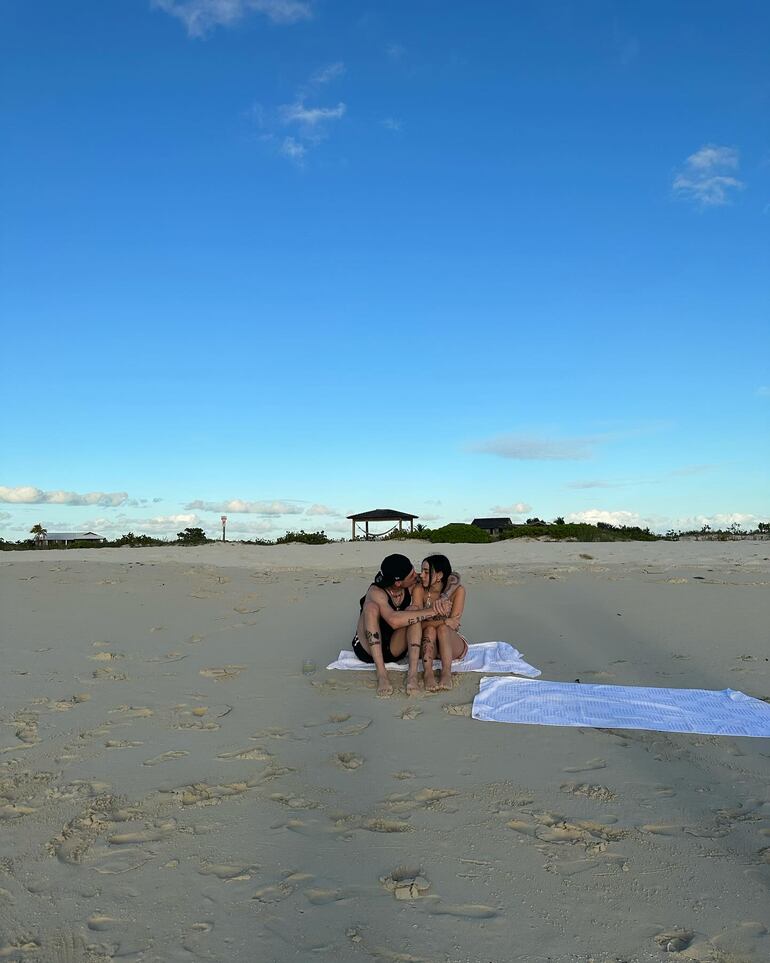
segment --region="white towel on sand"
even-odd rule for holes
[[[513,673],[532,678],[540,675],[541,671],[526,662],[519,651],[508,643],[499,641],[470,644],[464,659],[454,661],[451,668],[455,672],[488,672]],[[350,649],[340,651],[338,659],[328,665],[326,669],[359,670],[374,670],[374,665],[362,662]],[[386,663],[386,669],[396,671],[407,671],[407,663]],[[440,661],[435,661],[435,668],[440,668]]]
[[[738,691],[727,689],[723,691],[567,683],[500,678],[481,678],[479,692],[473,702],[472,717],[479,720],[529,724],[648,730],[734,736],[770,737],[770,705]]]

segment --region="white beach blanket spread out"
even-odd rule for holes
[[[722,691],[566,683],[498,678],[482,678],[472,709],[472,717],[479,720],[542,725],[637,729],[733,736],[770,737],[770,705],[738,691],[727,689]]]
[[[513,673],[531,678],[539,676],[542,672],[525,661],[520,652],[508,643],[499,641],[470,644],[464,659],[453,661],[452,668],[454,672],[486,672]],[[358,670],[374,670],[375,666],[361,661],[350,649],[340,651],[338,659],[328,665],[326,669]],[[407,671],[407,662],[386,663],[386,669],[396,671]],[[433,665],[438,669],[441,663],[437,660]]]

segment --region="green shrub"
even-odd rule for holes
[[[491,541],[490,535],[475,525],[460,523],[450,523],[438,529],[430,531],[427,536],[432,543],[487,543]]]
[[[177,534],[179,544],[186,545],[198,545],[206,543],[209,541],[203,529],[199,527],[186,527],[184,531]]]
[[[596,525],[585,523],[547,524],[523,524],[503,531],[500,538],[507,539],[526,537],[539,538],[545,536],[558,540],[567,539],[574,539],[578,541],[621,541],[638,540],[647,541],[661,538],[651,533],[648,529],[624,526],[616,527],[601,522]]]
[[[323,544],[327,544],[332,540],[328,538],[323,530],[319,532],[307,532],[301,530],[298,532],[292,532],[288,531],[282,536],[276,539],[275,544],[285,544],[295,542],[314,545]]]

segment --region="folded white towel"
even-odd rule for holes
[[[472,717],[477,720],[528,724],[650,730],[718,735],[770,737],[770,705],[738,691],[727,689],[722,691],[566,683],[503,678],[481,678],[479,692],[473,702]]]
[[[539,676],[542,672],[525,661],[520,652],[508,643],[500,641],[469,644],[465,658],[453,661],[452,668],[453,672],[484,672],[513,673],[531,678]],[[326,669],[357,670],[374,670],[374,665],[362,662],[350,649],[340,651],[338,659],[328,665]],[[407,663],[386,663],[386,669],[396,671],[407,671]],[[435,668],[440,668],[440,661],[435,661]]]

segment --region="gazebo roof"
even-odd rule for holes
[[[390,509],[377,509],[347,516],[348,519],[355,521],[388,521],[411,520],[419,518],[419,516]]]

